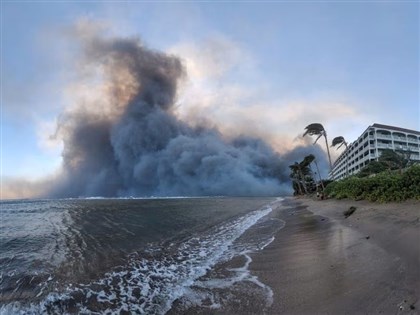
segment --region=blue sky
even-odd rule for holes
[[[2,178],[39,178],[57,171],[60,165],[60,143],[47,140],[53,132],[55,120],[69,103],[68,87],[74,85],[75,76],[72,72],[73,52],[72,40],[65,31],[84,18],[106,26],[110,34],[117,36],[138,36],[149,47],[178,55],[185,63],[189,73],[188,82],[180,93],[179,119],[188,120],[199,119],[200,115],[211,120],[226,134],[253,133],[266,139],[280,152],[300,143],[296,138],[311,121],[323,123],[330,136],[342,135],[351,143],[369,124],[380,123],[420,130],[419,87],[419,3],[407,1],[314,1],[242,2],[238,1],[204,2],[156,2],[2,1],[2,13]]]

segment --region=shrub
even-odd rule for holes
[[[385,202],[394,201],[401,201],[414,198],[420,200],[420,165],[414,165],[401,173],[388,171],[380,173],[373,177],[364,177],[360,178],[355,176],[347,178],[343,180],[330,183],[325,190],[325,194],[329,197],[340,199],[347,198],[355,200],[359,200],[363,199],[371,201]]]
[[[325,192],[325,196],[328,197],[333,198],[337,198],[337,194],[340,189],[340,182],[339,182],[336,181],[331,183],[326,186],[324,192]]]

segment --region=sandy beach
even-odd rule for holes
[[[380,204],[358,201],[319,200],[288,198],[281,205],[275,215],[287,222],[286,226],[278,232],[273,242],[262,251],[252,255],[251,272],[273,289],[273,304],[263,312],[272,314],[420,314],[420,203],[415,201],[400,203]],[[356,211],[346,219],[342,213],[351,206],[356,207]]]

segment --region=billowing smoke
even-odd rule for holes
[[[107,39],[95,35],[84,39],[85,57],[83,62],[85,67],[100,69],[101,98],[83,102],[64,112],[59,119],[56,136],[63,141],[63,174],[47,195],[54,197],[105,196],[149,196],[246,195],[280,195],[291,191],[288,165],[303,158],[305,154],[313,153],[324,160],[324,153],[316,146],[300,147],[282,157],[262,140],[245,136],[229,139],[223,136],[218,130],[181,121],[173,113],[178,84],[185,74],[181,61],[176,57],[148,49],[136,39]]]

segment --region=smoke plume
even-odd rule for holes
[[[100,85],[100,97],[87,98],[68,109],[59,117],[56,135],[63,143],[63,173],[47,194],[51,197],[105,196],[171,196],[224,195],[278,195],[290,192],[289,165],[311,153],[324,160],[324,153],[316,146],[301,147],[281,156],[262,140],[246,136],[237,137],[233,139],[225,137],[216,129],[182,121],[174,115],[174,105],[176,101],[178,84],[186,74],[179,58],[146,48],[138,39],[105,38],[94,35],[83,38],[84,56],[81,68],[90,70],[94,69],[96,82]]]

